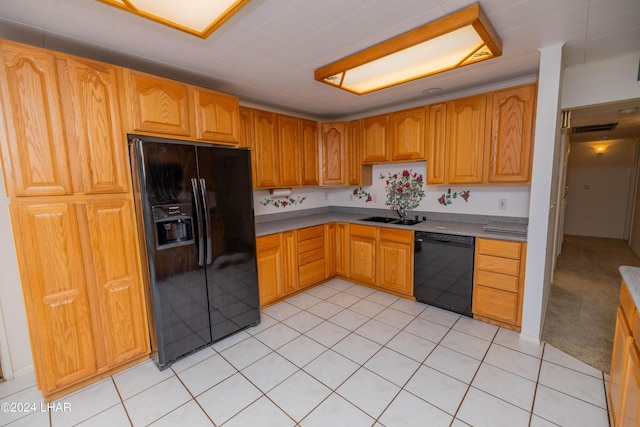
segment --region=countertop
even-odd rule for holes
[[[619,270],[623,279],[625,282],[635,304],[636,308],[640,310],[640,267],[620,266]]]
[[[411,230],[470,236],[515,241],[526,242],[526,234],[511,232],[488,231],[483,228],[488,224],[458,222],[437,220],[427,220],[414,225],[391,224],[362,221],[361,219],[370,215],[363,214],[334,212],[329,212],[264,222],[256,223],[256,236],[261,236],[333,222],[339,222]],[[527,226],[522,226],[524,231]]]

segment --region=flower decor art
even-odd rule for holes
[[[446,206],[451,205],[454,199],[461,198],[467,203],[470,196],[470,191],[466,190],[457,192],[451,192],[451,189],[448,189],[447,193],[443,194],[438,200],[439,204]]]
[[[286,207],[300,204],[308,197],[304,196],[296,198],[292,197],[287,197],[283,200],[277,199],[267,198],[260,202],[263,206],[273,205],[276,208],[286,208]]]
[[[379,179],[384,179],[386,184],[385,188],[387,195],[387,199],[385,204],[398,213],[403,221],[407,220],[408,211],[417,208],[425,195],[423,187],[424,181],[423,176],[416,173],[412,173],[412,170],[404,170],[400,173],[391,173],[386,177],[381,174]]]
[[[362,187],[359,187],[353,190],[353,196],[359,199],[365,199],[366,204],[367,203],[372,202],[372,198],[371,194],[362,189]]]

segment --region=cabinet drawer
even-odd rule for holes
[[[508,292],[496,289],[489,288],[482,286],[474,286],[473,295],[473,313],[479,315],[489,317],[497,320],[514,324],[517,322],[517,316],[518,298],[516,293]]]
[[[270,249],[277,248],[280,246],[281,240],[280,234],[273,234],[271,235],[261,236],[256,238],[256,251],[259,252],[264,251]]]
[[[480,285],[512,292],[517,292],[519,279],[517,276],[508,275],[484,270],[477,270],[475,276],[475,285]]]
[[[477,255],[476,260],[476,270],[487,270],[493,272],[515,276],[519,276],[520,265],[520,261],[515,259],[502,258],[493,256],[483,255]]]
[[[365,237],[375,239],[376,235],[377,227],[373,226],[367,226],[354,224],[350,224],[349,231],[350,235],[355,236]]]
[[[319,248],[310,251],[299,253],[299,265],[303,265],[306,264],[323,259],[325,258],[324,248]]]
[[[299,279],[300,287],[303,288],[319,282],[325,280],[325,262],[324,257],[323,259],[306,264],[299,267]]]
[[[320,237],[324,237],[324,225],[316,226],[297,230],[298,236],[298,241],[301,241]]]
[[[390,241],[394,242],[405,243],[412,243],[415,232],[413,231],[399,230],[397,229],[380,227],[379,231],[380,235],[380,240]]]
[[[298,242],[298,250],[299,254],[315,250],[324,248],[324,237],[322,236],[311,239],[301,241],[300,239]]]
[[[490,255],[507,258],[518,259],[518,261],[521,257],[522,244],[518,242],[514,242],[500,241],[488,239],[476,239],[476,250],[478,254]]]
[[[635,319],[636,309],[635,305],[631,296],[628,290],[626,283],[623,280],[620,291],[620,304],[623,310],[625,316],[630,328],[633,328]]]

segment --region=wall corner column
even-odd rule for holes
[[[540,62],[538,82],[538,94],[535,129],[527,249],[527,263],[526,267],[521,338],[536,342],[540,340],[551,287],[554,230],[556,225],[555,218],[559,150],[561,134],[560,123],[560,105],[562,89],[563,61],[563,42],[539,49],[540,55]]]

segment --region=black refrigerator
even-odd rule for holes
[[[130,154],[138,220],[144,229],[150,284],[151,303],[157,349],[157,366],[164,369],[180,358],[215,341],[247,327],[258,323],[260,319],[250,158],[249,149],[244,149],[187,142],[145,136],[129,135]]]

